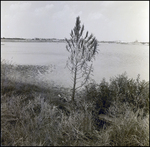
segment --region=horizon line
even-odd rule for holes
[[[35,37],[31,38],[17,37],[1,37],[1,39],[54,39],[65,40],[65,38],[63,39],[57,38],[51,37],[53,38],[45,38],[41,37],[43,38]],[[148,41],[138,41],[137,39],[133,41],[131,41],[117,40],[100,40],[102,41],[96,40],[100,42],[103,41],[109,41],[122,42],[150,42]]]

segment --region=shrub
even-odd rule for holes
[[[113,101],[119,101],[123,103],[125,102],[129,103],[130,106],[135,113],[138,109],[143,109],[144,111],[143,116],[144,116],[148,113],[149,109],[149,82],[144,81],[140,81],[140,75],[138,75],[136,80],[132,79],[128,79],[128,78],[125,72],[124,74],[120,75],[119,76],[115,78],[111,78],[110,81],[110,86],[109,86],[111,91],[113,91],[112,100]]]
[[[124,104],[128,104],[131,109],[135,112],[142,108],[143,112],[142,117],[143,115],[143,117],[147,115],[149,111],[149,82],[141,81],[140,80],[140,76],[138,75],[136,80],[132,79],[129,79],[125,72],[123,74],[118,76],[114,78],[111,78],[109,83],[105,81],[105,79],[102,80],[100,84],[93,83],[86,86],[83,94],[86,100],[92,102],[93,104],[94,109],[93,110],[93,116],[95,120],[96,125],[98,125],[98,127],[103,126],[104,122],[98,119],[99,114],[106,114],[109,107],[113,105],[113,103],[120,103],[121,108]],[[118,110],[120,111],[114,113],[121,113],[126,112]]]

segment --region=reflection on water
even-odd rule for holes
[[[4,59],[8,60],[15,64],[26,65],[54,65],[55,67],[53,70],[44,75],[40,75],[39,79],[40,78],[47,81],[52,80],[59,84],[69,87],[71,84],[70,76],[71,77],[70,73],[66,67],[65,69],[66,62],[69,55],[69,54],[65,48],[66,44],[64,43],[30,43],[8,42],[4,42],[1,46],[1,60]],[[97,82],[99,83],[104,77],[108,81],[110,77],[116,76],[125,72],[126,71],[129,78],[136,78],[139,73],[142,81],[143,80],[149,81],[149,46],[143,45],[135,45],[113,44],[99,44],[98,48],[99,50],[99,54],[97,54],[96,58],[93,64],[94,68],[94,73],[93,79]]]

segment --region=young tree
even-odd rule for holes
[[[81,28],[80,22],[80,17],[77,17],[75,26],[73,30],[71,30],[71,35],[70,33],[71,38],[69,39],[65,39],[67,43],[66,48],[69,53],[70,51],[70,56],[68,57],[67,64],[66,64],[68,68],[71,72],[73,77],[72,79],[73,83],[72,94],[72,101],[74,102],[76,90],[86,84],[90,77],[91,72],[93,72],[92,63],[96,53],[98,53],[97,50],[97,43],[98,45],[96,38],[91,34],[92,35],[87,35],[89,34],[87,30],[85,37],[83,37],[84,26],[83,24]]]

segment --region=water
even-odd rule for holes
[[[60,85],[63,85],[67,87],[71,87],[71,75],[68,69],[65,67],[67,59],[69,55],[65,47],[67,45],[64,43],[40,43],[42,42],[35,43],[31,42],[27,43],[17,42],[3,42],[1,46],[1,60],[5,59],[15,64],[28,65],[53,65],[51,70],[46,74],[41,76],[43,80],[47,81],[51,80]],[[140,45],[118,44],[107,44],[103,43],[98,45],[99,54],[96,55],[96,59],[93,64],[94,70],[93,75],[94,73],[93,79],[99,84],[104,77],[108,82],[110,78],[126,72],[129,78],[136,78],[139,73],[141,80],[149,81],[149,46],[145,45]]]

